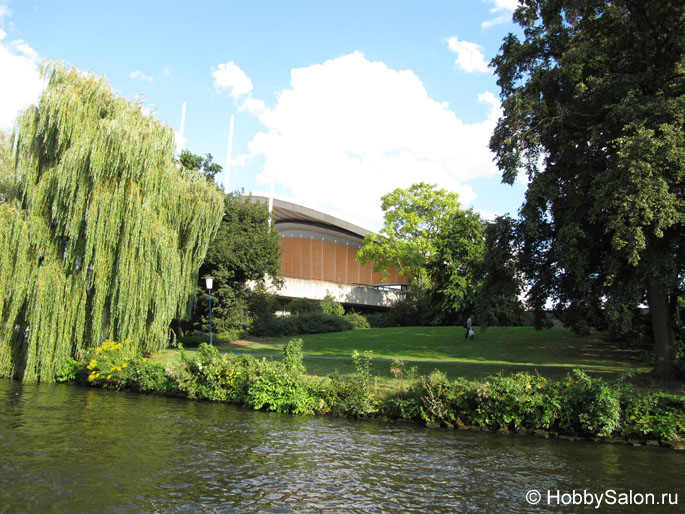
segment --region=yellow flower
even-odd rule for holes
[[[88,377],[88,381],[93,381],[95,379],[95,375],[94,374],[90,374]]]
[[[109,371],[112,372],[117,370],[117,368],[118,367],[114,366],[112,367],[111,367]]]
[[[107,376],[107,380],[109,380],[110,379],[112,375],[111,374]]]
[[[97,361],[94,359],[92,359],[87,367],[87,369],[91,370],[95,368],[97,364]]]
[[[122,364],[121,368],[125,368],[129,365],[127,363],[123,363],[125,364]]]

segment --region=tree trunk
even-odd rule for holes
[[[653,330],[655,344],[656,362],[654,371],[657,377],[663,380],[668,380],[674,378],[675,374],[676,343],[672,317],[668,297],[668,288],[655,277],[649,276],[647,287],[647,294]]]
[[[176,319],[173,323],[174,327],[174,331],[176,335],[177,340],[178,340],[184,337],[184,333],[183,329],[182,322],[180,319]]]

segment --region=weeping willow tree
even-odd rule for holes
[[[212,183],[176,167],[173,158],[173,131],[135,105],[114,94],[105,80],[53,62],[42,69],[47,85],[37,105],[29,108],[18,118],[12,138],[11,168],[17,185],[15,197],[0,202],[0,371],[0,375],[31,381],[50,381],[66,359],[98,345],[103,338],[130,339],[143,353],[158,350],[168,343],[170,320],[188,315],[200,264],[222,218],[222,195]]]

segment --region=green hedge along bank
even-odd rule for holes
[[[401,420],[435,426],[475,428],[492,431],[528,433],[551,437],[594,439],[667,446],[681,450],[685,449],[685,396],[656,390],[639,391],[624,377],[612,384],[578,370],[557,381],[524,372],[509,376],[495,375],[482,380],[450,379],[439,369],[420,377],[402,361],[391,362],[391,373],[396,377],[390,390],[379,391],[371,374],[371,354],[354,352],[352,356],[356,372],[350,376],[331,375],[325,378],[307,375],[303,362],[302,339],[293,339],[285,345],[282,359],[276,360],[245,355],[222,354],[214,347],[203,343],[194,355],[181,350],[181,359],[167,366],[144,358],[130,342],[105,341],[86,356],[85,362],[71,360],[59,370],[55,380],[108,388],[180,396],[195,400],[228,402],[258,410],[295,414],[324,415]]]

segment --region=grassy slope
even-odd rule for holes
[[[475,378],[503,371],[507,373],[525,370],[553,377],[564,376],[571,368],[580,367],[600,373],[613,374],[622,370],[649,367],[639,352],[619,348],[604,342],[597,337],[577,338],[569,330],[560,328],[538,331],[528,327],[491,327],[484,333],[477,330],[474,340],[464,340],[464,330],[460,327],[397,327],[300,336],[304,342],[305,366],[310,374],[327,375],[335,371],[345,374],[355,371],[351,357],[353,351],[373,351],[373,373],[385,378],[390,376],[390,362],[382,360],[400,359],[407,362],[408,367],[417,366],[419,375],[428,373],[437,368],[443,370],[452,378],[459,376]],[[252,340],[219,344],[220,351],[279,357],[288,337],[268,340]],[[159,359],[165,361],[177,358],[176,350],[160,352]],[[214,340],[221,343],[221,336]]]

